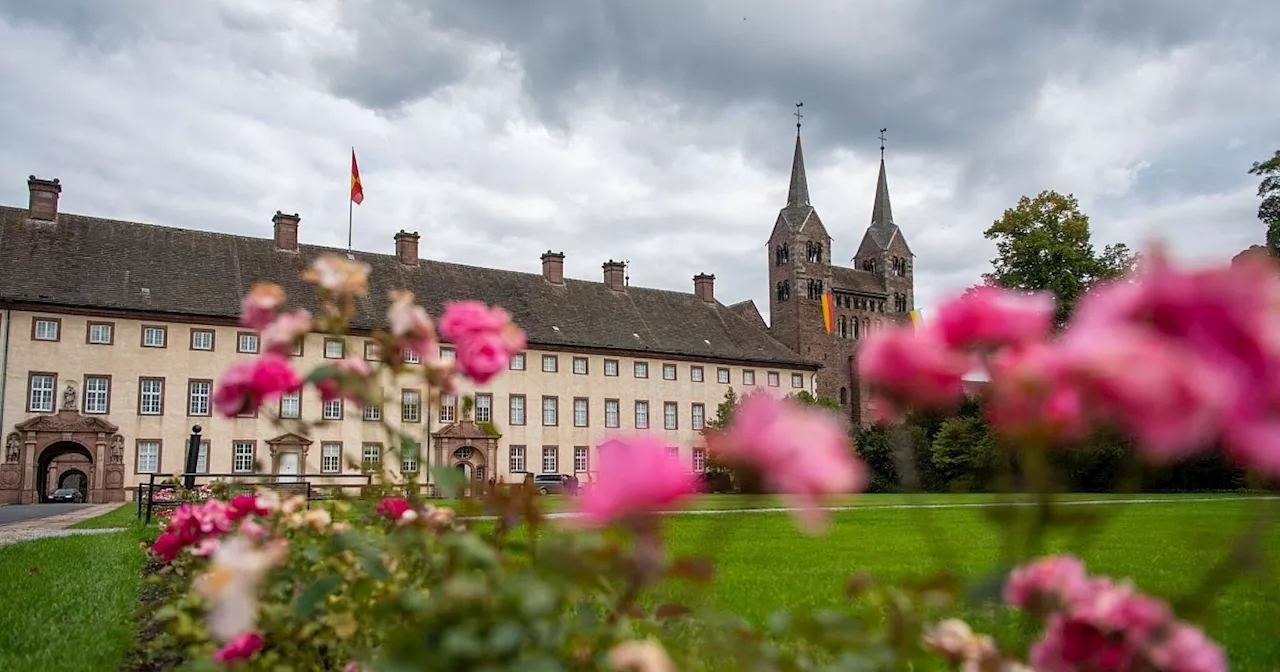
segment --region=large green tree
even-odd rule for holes
[[[1096,282],[1122,275],[1132,268],[1135,258],[1124,243],[1107,246],[1100,254],[1093,247],[1088,217],[1080,210],[1076,197],[1045,190],[1034,197],[1022,197],[1015,207],[1009,209],[985,231],[985,237],[996,242],[997,256],[993,261],[993,272],[983,275],[986,283],[1013,289],[1051,291],[1058,299],[1057,324],[1064,323],[1078,299]]]
[[[1254,163],[1248,173],[1261,177],[1257,193],[1261,200],[1257,216],[1267,227],[1266,244],[1272,256],[1280,256],[1280,149],[1267,161]]]

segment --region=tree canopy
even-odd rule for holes
[[[1280,149],[1267,161],[1254,163],[1248,173],[1261,177],[1257,194],[1261,200],[1257,216],[1267,227],[1266,236],[1266,244],[1272,256],[1280,256]]]

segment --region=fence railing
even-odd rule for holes
[[[147,483],[138,485],[134,490],[134,498],[137,503],[137,519],[145,519],[144,524],[150,524],[155,509],[177,506],[183,502],[176,499],[156,498],[156,493],[180,488],[179,478],[191,478],[200,485],[208,485],[219,480],[232,490],[241,490],[246,494],[253,493],[257,487],[266,487],[285,495],[299,495],[305,497],[308,509],[312,501],[329,499],[345,494],[346,489],[357,488],[361,494],[373,484],[373,474],[317,474],[318,484],[308,480],[283,480],[275,475],[258,475],[239,473],[181,474],[165,474],[153,473],[148,475]]]

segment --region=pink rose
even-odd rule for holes
[[[291,356],[296,342],[310,331],[313,325],[311,314],[304,309],[298,309],[291,312],[282,314],[261,330],[262,350],[266,353],[274,353],[283,356]]]
[[[499,333],[511,322],[509,314],[500,307],[490,308],[480,301],[447,302],[439,323],[440,335],[450,341],[456,343],[470,335],[488,333]]]
[[[1037,613],[1043,613],[1071,603],[1087,589],[1087,577],[1084,564],[1073,556],[1061,555],[1042,558],[1015,569],[1006,580],[1003,593],[1004,602],[1021,609]]]
[[[324,402],[345,398],[358,403],[363,403],[363,399],[360,393],[360,380],[367,376],[370,371],[367,363],[361,358],[349,356],[334,363],[334,374],[315,382],[314,386],[319,391]]]
[[[160,535],[153,544],[151,549],[153,553],[162,559],[166,563],[170,562],[176,557],[183,547],[178,537],[174,534],[166,532]]]
[[[407,512],[413,510],[413,506],[406,500],[402,498],[385,498],[375,507],[375,512],[386,517],[390,520],[397,521],[404,517]]]
[[[249,293],[244,296],[241,303],[241,315],[240,322],[243,326],[256,330],[263,330],[274,318],[277,311],[283,303],[285,296],[284,289],[273,283],[258,283],[253,286]]]
[[[1037,343],[1015,348],[1005,348],[992,355],[989,367],[990,379],[985,412],[988,419],[1004,436],[1023,441],[1047,440],[1051,442],[1079,438],[1086,429],[1084,402],[1078,390],[1067,382],[1059,351],[1046,344]]]
[[[599,471],[591,487],[578,498],[577,509],[588,524],[601,525],[634,515],[651,512],[672,504],[694,492],[694,480],[692,474],[682,466],[681,462],[667,456],[664,442],[656,436],[644,435],[610,440],[607,449],[599,452]]]
[[[231,499],[228,505],[227,514],[228,519],[234,522],[251,515],[265,516],[269,514],[268,510],[258,504],[258,498],[254,495],[241,495]]]
[[[275,354],[266,354],[254,359],[237,363],[228,369],[214,391],[212,402],[216,409],[226,417],[231,417],[259,408],[263,402],[301,388],[302,380],[285,359]]]
[[[1025,293],[993,287],[981,287],[957,299],[944,304],[937,310],[935,324],[943,342],[950,348],[960,349],[1000,347],[1005,345],[1030,343],[1045,338],[1051,329],[1054,315],[1054,297],[1045,293]]]
[[[264,647],[265,642],[262,636],[255,632],[246,632],[234,638],[213,654],[212,659],[216,662],[227,664],[249,659]]]
[[[389,294],[392,302],[388,310],[388,320],[392,335],[398,338],[427,339],[436,341],[435,329],[431,319],[423,308],[415,303],[415,298],[414,294],[405,290],[392,290]]]
[[[858,358],[859,375],[896,411],[914,405],[926,408],[944,408],[958,403],[963,395],[962,377],[970,370],[970,363],[964,354],[948,348],[937,332],[927,327],[917,330],[900,325],[872,335],[863,342]]]
[[[457,347],[455,355],[457,369],[477,383],[482,384],[493,378],[508,366],[512,353],[507,350],[502,339],[497,334],[476,334],[463,339]]]

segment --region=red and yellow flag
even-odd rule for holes
[[[829,290],[823,293],[821,301],[823,318],[827,333],[832,333],[834,329],[834,304],[832,292]]]
[[[350,198],[356,205],[360,205],[363,201],[364,195],[355,153],[353,147],[351,158],[351,193]]]

